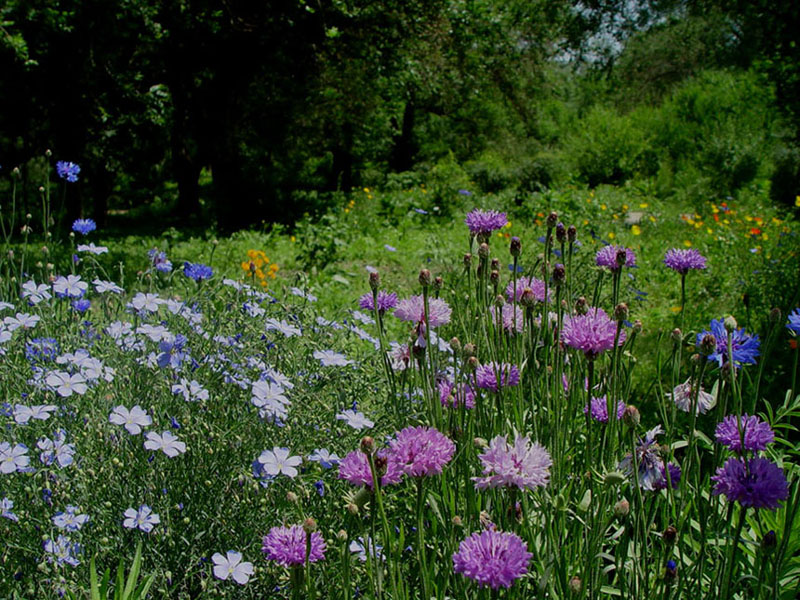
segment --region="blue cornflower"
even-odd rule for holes
[[[166,253],[155,248],[148,251],[148,255],[154,268],[159,271],[165,273],[171,272],[173,267],[172,263],[167,257]]]
[[[209,266],[198,263],[194,263],[184,262],[184,275],[198,282],[203,280],[210,279],[213,275],[213,269]]]
[[[746,364],[755,364],[759,352],[760,342],[757,334],[751,335],[746,334],[743,327],[732,332],[732,344],[733,362],[735,366]],[[711,320],[710,330],[705,330],[697,334],[696,344],[699,349],[704,336],[711,335],[716,339],[716,349],[708,356],[708,360],[715,362],[721,367],[728,362],[728,341],[723,319]]]
[[[52,338],[35,338],[26,343],[25,349],[25,356],[31,363],[39,360],[49,362],[55,359],[60,354],[60,348],[56,339]]]
[[[80,313],[84,313],[91,307],[91,303],[88,299],[82,298],[72,302],[72,308],[76,311]]]
[[[796,335],[800,335],[800,308],[795,308],[788,316],[788,322],[785,326]]]
[[[90,219],[78,219],[74,221],[72,226],[72,230],[83,235],[86,235],[95,230],[96,230],[97,226],[94,220]]]
[[[316,490],[320,497],[324,497],[325,493],[325,488],[323,480],[319,480],[314,483],[314,486]]]
[[[77,182],[79,174],[81,170],[80,166],[72,162],[64,161],[57,161],[56,166],[56,170],[59,177],[69,182]]]

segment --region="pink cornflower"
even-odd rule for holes
[[[367,456],[362,451],[358,450],[349,453],[342,459],[339,465],[338,478],[343,479],[356,486],[365,486],[370,489],[374,488],[372,474]],[[392,459],[388,450],[384,449],[378,451],[376,455],[376,468],[378,462],[385,463],[386,472],[380,477],[380,487],[395,484],[401,480],[403,473],[398,464]]]
[[[264,537],[262,549],[268,560],[274,560],[279,564],[286,567],[305,564],[306,552],[306,533],[301,525],[294,525],[290,527],[283,526],[271,528],[270,532]],[[310,534],[311,540],[311,546],[308,558],[309,562],[316,562],[323,559],[326,551],[326,544],[320,533],[315,531]]]
[[[422,427],[408,427],[396,433],[395,439],[390,442],[391,455],[389,461],[394,462],[404,474],[416,477],[436,475],[441,474],[443,466],[451,460],[455,451],[455,444],[446,436],[434,428]]]
[[[481,587],[488,586],[494,589],[511,586],[516,579],[527,573],[528,565],[532,556],[523,540],[514,533],[489,530],[475,533],[460,543],[458,552],[453,555],[454,571],[474,580]]]
[[[463,404],[467,409],[471,409],[475,407],[474,399],[475,395],[473,390],[465,384],[456,385],[449,381],[443,380],[438,383],[441,405],[457,408]]]
[[[388,293],[383,290],[379,290],[377,294],[377,309],[380,314],[382,314],[395,308],[398,303],[398,298],[396,293]],[[375,311],[376,302],[371,291],[361,296],[359,300],[359,307],[364,310]]]
[[[552,464],[552,460],[547,450],[538,443],[530,443],[529,437],[516,434],[513,446],[508,445],[507,436],[498,436],[491,440],[485,452],[479,456],[483,466],[483,477],[472,477],[476,488],[481,489],[505,486],[532,490],[538,487],[543,487],[547,485],[549,480],[549,469]]]
[[[588,359],[594,359],[602,352],[613,348],[617,325],[601,308],[590,307],[587,314],[565,317],[561,338],[567,346],[583,351]],[[618,345],[623,344],[627,336],[622,329],[619,335]]]
[[[620,246],[612,245],[607,245],[597,251],[596,256],[596,266],[605,267],[614,272],[619,271],[621,266],[632,267],[636,265],[636,258],[635,253],[631,249]],[[618,259],[618,255],[624,251],[624,264],[620,265]]]
[[[424,323],[425,319],[424,300],[422,295],[417,295],[400,301],[394,313],[394,315],[402,321],[409,321],[415,323]],[[438,298],[428,298],[428,304],[429,308],[428,321],[430,327],[435,328],[449,323],[452,311],[451,307],[443,300]]]
[[[490,362],[484,365],[480,365],[475,372],[475,376],[478,387],[482,389],[488,389],[495,392],[499,391],[500,387],[515,386],[519,384],[520,374],[518,366],[507,363],[500,363]]]
[[[512,302],[515,297],[517,302],[520,301],[524,290],[527,288],[531,289],[536,300],[540,302],[544,302],[545,296],[545,283],[543,280],[533,277],[522,276],[516,280],[516,288],[513,281],[509,282],[505,291],[508,301]],[[552,295],[552,290],[548,290],[548,300]]]

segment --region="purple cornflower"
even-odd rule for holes
[[[417,295],[401,300],[393,314],[402,321],[407,321],[415,323],[424,323],[425,319],[424,300],[422,295]],[[429,310],[428,319],[428,323],[431,328],[435,328],[449,323],[452,311],[451,307],[443,300],[438,298],[428,298],[428,304]]]
[[[636,266],[636,258],[635,253],[631,249],[620,246],[612,245],[607,245],[597,251],[595,259],[597,266],[607,268],[613,272],[619,271],[621,267],[617,261],[617,256],[620,251],[625,252],[625,261],[623,266],[628,267]]]
[[[507,363],[500,363],[490,362],[486,364],[478,366],[476,370],[475,375],[477,386],[482,389],[488,389],[497,392],[502,387],[515,386],[519,384],[520,374],[518,366]]]
[[[81,170],[80,166],[75,163],[67,161],[56,161],[56,172],[59,177],[69,182],[78,182],[78,175]]]
[[[78,219],[73,222],[72,230],[83,235],[86,235],[93,231],[95,231],[97,227],[95,221],[91,219]]]
[[[343,479],[356,486],[365,486],[372,489],[373,485],[372,474],[367,456],[360,450],[349,452],[339,463],[338,479]],[[402,477],[402,472],[399,465],[392,460],[388,451],[384,449],[377,452],[376,457],[376,469],[378,462],[386,462],[386,472],[380,478],[380,485],[385,486],[398,483]]]
[[[465,223],[467,225],[472,236],[488,236],[492,231],[500,229],[506,225],[508,221],[506,213],[499,212],[494,210],[487,210],[476,209],[466,214]]]
[[[513,280],[508,284],[505,291],[508,301],[511,302],[516,298],[516,302],[520,301],[523,293],[526,288],[531,288],[535,299],[539,302],[544,302],[545,296],[545,281],[534,277],[527,277],[523,276],[516,280],[516,288]],[[548,289],[548,300],[552,295],[552,290]]]
[[[483,477],[472,477],[476,488],[481,489],[500,487],[515,487],[532,490],[538,487],[545,487],[549,481],[549,469],[552,464],[552,460],[547,450],[536,442],[530,443],[529,437],[516,434],[513,446],[508,445],[507,436],[498,436],[491,440],[486,451],[479,456],[483,466]]]
[[[125,510],[124,514],[125,518],[123,522],[123,527],[130,529],[138,529],[146,533],[150,533],[156,525],[160,523],[160,518],[158,514],[154,513],[148,505],[142,504],[138,510],[131,508]]]
[[[443,466],[451,460],[455,451],[455,444],[446,436],[434,428],[422,427],[407,427],[396,433],[395,439],[390,442],[391,456],[389,460],[396,463],[404,474],[415,477],[436,475],[441,474]]]
[[[460,543],[458,552],[453,555],[454,571],[474,580],[481,587],[488,586],[494,589],[511,586],[516,579],[527,573],[529,563],[532,556],[523,540],[514,533],[489,530],[474,533]]]
[[[683,275],[685,275],[691,269],[699,270],[706,268],[706,259],[697,249],[671,249],[667,251],[663,262],[669,268]]]
[[[213,269],[209,266],[203,264],[184,262],[184,275],[189,278],[197,282],[209,279],[213,276]]]
[[[172,263],[167,257],[166,253],[155,248],[148,251],[148,255],[154,268],[159,271],[165,273],[171,272],[173,267]]]
[[[268,560],[273,560],[285,567],[304,565],[306,560],[307,535],[301,525],[294,525],[289,527],[283,526],[271,528],[269,533],[264,537],[262,549]],[[316,562],[323,559],[326,551],[326,544],[320,533],[315,531],[310,534],[311,543],[308,558],[308,562]]]
[[[691,379],[676,386],[671,394],[667,394],[675,403],[678,408],[685,412],[691,412],[691,406],[694,399],[694,392],[691,385]],[[714,396],[700,388],[697,392],[697,401],[696,412],[699,414],[704,414],[715,405],[716,401]]]
[[[398,298],[396,293],[388,293],[382,289],[377,292],[377,309],[380,314],[383,314],[395,308],[398,303]],[[367,292],[359,298],[359,307],[364,310],[375,311],[375,304],[372,292]]]
[[[654,490],[666,489],[668,486],[667,473],[669,474],[669,483],[673,489],[677,489],[681,476],[681,469],[679,465],[670,462],[661,467],[661,478],[654,483]]]
[[[244,585],[249,581],[249,577],[254,574],[254,565],[250,562],[242,562],[242,553],[230,550],[224,556],[220,553],[216,553],[212,555],[212,560],[214,564],[213,572],[215,577],[221,580],[227,580],[230,576],[237,584]]]
[[[788,322],[786,325],[787,328],[796,335],[800,335],[800,308],[795,308],[788,316]]]
[[[607,397],[604,395],[600,397],[593,397],[591,401],[591,407],[585,406],[583,410],[586,415],[591,409],[591,417],[595,420],[602,423],[608,423],[609,419]],[[617,420],[622,418],[626,406],[624,402],[618,400],[616,414],[617,412]]]
[[[591,307],[587,314],[571,316],[565,318],[561,335],[562,342],[575,349],[583,351],[588,359],[592,360],[602,352],[613,348],[617,330],[617,323],[607,316],[603,309]],[[618,344],[622,345],[626,338],[625,330],[620,330]]]
[[[522,309],[519,305],[513,304],[504,304],[498,314],[496,308],[491,308],[496,327],[501,327],[506,331],[512,334],[522,332],[524,327],[524,314]]]
[[[73,309],[77,312],[83,313],[89,310],[91,306],[90,300],[84,298],[82,299],[74,300],[71,304]]]
[[[732,332],[732,347],[733,361],[735,366],[746,364],[755,364],[759,352],[760,342],[757,334],[751,336],[745,333],[744,327]],[[695,345],[699,348],[703,339],[706,335],[712,335],[716,341],[716,350],[708,356],[708,360],[715,362],[721,367],[728,362],[728,334],[725,328],[723,319],[711,320],[710,329],[697,334]]]
[[[726,416],[716,427],[715,436],[717,442],[726,446],[734,452],[742,453],[742,440],[744,440],[744,450],[757,451],[765,450],[768,445],[774,441],[774,434],[768,423],[762,421],[756,416],[749,416],[745,414],[740,419],[733,415]]]
[[[443,380],[438,383],[441,405],[455,408],[459,407],[463,404],[467,409],[471,409],[475,407],[474,398],[474,391],[464,383],[457,385],[447,380]]]
[[[643,490],[653,491],[663,478],[664,463],[655,437],[664,432],[660,425],[647,432],[644,439],[640,439],[635,451],[639,485]],[[633,455],[627,454],[617,467],[629,476],[633,476]]]
[[[759,457],[750,459],[746,465],[741,459],[732,457],[721,467],[717,469],[716,475],[711,478],[716,484],[712,492],[715,495],[724,494],[729,501],[737,501],[744,508],[748,507],[777,509],[780,501],[788,499],[789,493],[789,486],[782,470],[768,459]]]

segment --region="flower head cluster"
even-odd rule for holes
[[[726,446],[732,451],[740,453],[744,450],[755,451],[765,450],[768,445],[774,441],[774,434],[768,423],[762,421],[756,416],[750,416],[746,414],[738,418],[734,415],[727,416],[716,426],[715,437],[717,442]]]
[[[269,533],[263,538],[262,550],[268,560],[273,560],[285,567],[301,565],[305,564],[307,543],[306,538],[307,534],[301,525],[294,525],[289,527],[283,526],[271,528]],[[315,531],[310,534],[310,552],[308,556],[308,562],[316,562],[323,559],[326,551],[326,544],[320,533]]]
[[[468,409],[474,408],[475,404],[474,400],[475,396],[474,391],[464,383],[457,385],[447,380],[443,380],[438,383],[438,387],[440,396],[440,400],[443,406],[448,406],[456,408],[463,405]]]
[[[185,276],[198,282],[209,279],[213,276],[213,269],[209,266],[203,264],[184,262],[184,272]]]
[[[78,176],[81,170],[80,166],[75,163],[67,161],[57,161],[56,168],[57,175],[61,178],[69,182],[78,182]]]
[[[267,279],[275,280],[279,267],[277,263],[270,263],[269,259],[263,251],[251,249],[247,253],[248,260],[242,262],[241,267],[247,276],[257,279],[262,287],[268,287]]]
[[[451,460],[455,451],[455,444],[446,436],[434,428],[422,427],[407,427],[396,433],[395,439],[390,442],[391,459],[404,474],[415,477],[436,475],[441,474],[443,466]]]
[[[716,475],[711,478],[716,484],[712,492],[715,495],[725,495],[729,501],[739,502],[742,507],[746,507],[777,509],[780,501],[786,500],[789,495],[789,485],[781,469],[766,458],[752,458],[746,463],[741,459],[732,457],[721,467],[717,469]]]
[[[609,418],[607,397],[604,395],[600,397],[593,397],[591,401],[591,406],[584,406],[584,414],[591,412],[591,417],[595,420],[602,423],[608,423]],[[626,406],[624,402],[618,400],[616,412],[616,419],[618,420],[622,418]]]
[[[532,556],[523,540],[514,533],[489,530],[474,533],[460,543],[458,551],[453,556],[454,571],[474,580],[481,587],[488,586],[494,589],[511,586],[516,579],[527,573],[528,565]]]
[[[644,439],[640,439],[635,451],[635,463],[633,455],[629,454],[619,463],[619,469],[631,476],[634,472],[634,466],[638,474],[638,483],[643,490],[654,491],[663,480],[664,476],[664,462],[661,456],[659,447],[656,443],[656,436],[663,433],[661,426],[657,426],[647,432]]]
[[[409,298],[401,300],[397,306],[394,315],[402,321],[408,321],[414,323],[425,323],[425,314],[424,299],[422,295],[416,295]],[[449,323],[451,317],[452,311],[451,307],[443,300],[438,298],[428,298],[428,306],[429,310],[428,319],[428,323],[431,328],[435,328]]]
[[[732,332],[732,356],[734,365],[755,364],[759,351],[760,343],[758,335],[747,335],[743,327]],[[699,348],[704,337],[708,335],[713,336],[716,342],[716,349],[708,356],[708,360],[715,362],[721,367],[729,361],[728,352],[728,336],[723,319],[711,320],[710,329],[697,334],[696,344]]]
[[[549,481],[549,469],[552,464],[552,460],[547,450],[535,441],[532,445],[528,437],[516,434],[513,445],[508,445],[507,436],[498,436],[491,440],[486,451],[479,456],[483,466],[483,476],[472,478],[476,488],[481,489],[499,487],[515,487],[532,490],[538,487],[545,487]]]
[[[398,304],[398,298],[396,293],[388,293],[382,289],[377,292],[377,299],[373,298],[372,292],[366,293],[359,298],[359,307],[364,310],[374,311],[376,306],[379,313],[383,314],[395,308]]]
[[[373,489],[373,480],[368,458],[360,449],[349,453],[342,459],[339,465],[338,478],[343,479],[356,486],[365,486],[369,489]],[[379,471],[380,476],[379,480],[380,486],[384,486],[396,484],[401,480],[403,473],[400,467],[392,458],[388,450],[384,449],[378,451],[375,456],[376,467]],[[380,474],[382,469],[386,469],[384,473]]]
[[[539,278],[522,276],[516,280],[516,286],[513,280],[508,284],[505,291],[508,301],[511,302],[515,299],[518,303],[521,299],[524,291],[527,287],[532,291],[535,299],[539,302],[544,302],[545,296],[545,282]],[[548,290],[548,300],[552,295],[552,290]]]
[[[465,223],[468,227],[472,236],[488,236],[493,231],[500,229],[506,225],[508,221],[506,213],[490,210],[486,211],[480,209],[476,209],[466,214]]]
[[[478,366],[475,373],[476,382],[478,387],[482,389],[488,389],[495,392],[499,391],[501,387],[515,386],[519,384],[520,376],[519,368],[515,365],[507,363],[502,363],[488,362],[490,363]]]
[[[569,316],[564,321],[561,337],[565,344],[575,349],[583,351],[588,359],[594,359],[602,352],[613,348],[617,332],[617,323],[610,318],[602,309],[593,307],[584,315]],[[626,338],[626,333],[620,329],[618,341],[619,345],[623,344]]]
[[[700,252],[695,249],[671,249],[666,252],[664,259],[664,264],[669,268],[681,274],[686,274],[690,269],[699,270],[706,268],[706,258]]]
[[[676,386],[671,394],[668,394],[679,409],[685,412],[691,412],[691,407],[694,400],[694,390],[692,389],[691,380],[690,380]],[[701,388],[697,390],[696,411],[699,414],[704,414],[717,403],[714,396]]]
[[[619,271],[621,266],[630,267],[636,266],[636,257],[633,250],[621,246],[611,245],[607,245],[598,250],[595,257],[596,265],[600,267],[605,267],[614,272]],[[623,266],[618,263],[618,255],[621,251],[625,253],[625,260]]]

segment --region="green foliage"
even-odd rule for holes
[[[125,578],[124,560],[120,560],[113,583],[111,579],[111,569],[107,568],[103,575],[102,579],[98,579],[95,561],[95,556],[91,559],[89,568],[90,584],[88,596],[77,594],[71,591],[67,593],[72,600],[87,598],[91,600],[145,600],[156,578],[153,574],[147,575],[139,582],[142,560],[142,541],[137,544],[136,552],[127,578]]]

